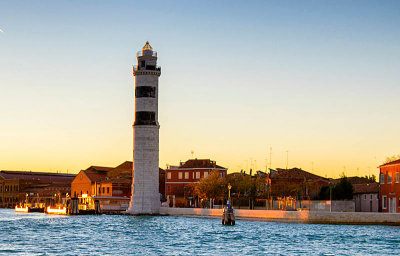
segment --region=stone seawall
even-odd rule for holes
[[[380,213],[358,212],[324,212],[302,211],[290,211],[268,210],[250,210],[236,209],[235,214],[237,219],[248,219],[265,221],[284,222],[309,223],[334,224],[351,224],[374,225],[400,225],[400,214],[394,213]],[[189,216],[220,217],[222,214],[222,209],[185,208],[170,208],[162,207],[160,213],[164,215],[181,216]]]

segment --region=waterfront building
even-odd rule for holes
[[[226,178],[227,174],[227,168],[217,165],[216,162],[209,159],[191,159],[185,162],[181,162],[179,166],[169,166],[165,171],[166,175],[165,186],[165,190],[168,201],[170,204],[170,206],[173,206],[173,201],[175,201],[175,206],[179,207],[190,206],[194,206],[195,199],[189,190],[189,184],[194,183],[198,183],[202,178],[206,178],[211,172],[215,170],[219,171],[221,178]]]
[[[48,204],[65,199],[67,193],[71,194],[71,181],[75,178],[75,174],[58,173],[22,171],[0,171],[0,207],[4,208],[7,207],[15,207],[16,204],[24,202],[33,203],[44,203]]]
[[[71,185],[71,197],[82,197],[83,195],[90,196],[88,197],[97,195],[99,185],[97,184],[106,179],[108,171],[112,170],[112,167],[94,166],[90,166],[89,168],[80,171],[72,182]]]
[[[125,210],[128,208],[131,195],[132,177],[132,171],[133,165],[132,161],[125,161],[114,168],[110,167],[92,166],[84,170],[80,171],[71,184],[72,197],[76,197],[79,198],[79,203],[87,205],[81,209],[89,207],[89,205],[94,205],[94,201],[98,199],[102,211],[118,211]],[[164,170],[160,168],[159,170],[160,182],[164,181],[163,177],[165,176]],[[164,183],[159,187],[164,187]]]
[[[135,77],[135,121],[133,125],[133,163],[134,161],[132,180],[132,196],[128,213],[133,214],[158,214],[161,204],[159,190],[159,136],[158,109],[158,94],[159,90],[158,83],[159,76],[161,75],[161,68],[157,66],[157,52],[154,52],[148,41],[145,45],[137,54],[138,65],[133,67],[133,74]]]
[[[382,165],[378,167],[380,170],[380,179],[379,177],[380,185],[380,194],[381,198],[380,203],[380,207],[382,210],[382,212],[392,212],[390,213],[400,212],[400,159]]]
[[[354,192],[353,192],[355,203],[355,211],[358,212],[378,212],[379,210],[379,184],[375,182],[374,183],[354,184],[353,183]]]

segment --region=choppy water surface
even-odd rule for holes
[[[17,214],[12,210],[0,209],[0,255],[157,255],[258,255],[262,254],[271,255],[400,255],[400,228],[389,226],[371,226],[292,224],[245,221],[238,220],[236,226],[222,226],[219,219],[171,217],[97,216],[55,216],[36,213],[24,214]]]

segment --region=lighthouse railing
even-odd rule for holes
[[[153,71],[161,71],[161,67],[159,66],[148,66],[145,68],[139,67],[141,66],[134,65],[133,67],[134,71],[146,70]]]
[[[144,51],[146,52],[144,55],[143,51],[138,51],[137,53],[137,57],[140,57],[145,55],[146,56],[150,56],[157,57],[157,52],[155,51]],[[151,53],[151,54],[148,53],[152,52]]]

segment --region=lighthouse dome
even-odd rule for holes
[[[152,48],[148,41],[147,41],[145,45],[144,45],[142,49],[143,53],[147,51],[153,52],[152,51],[153,49]]]

